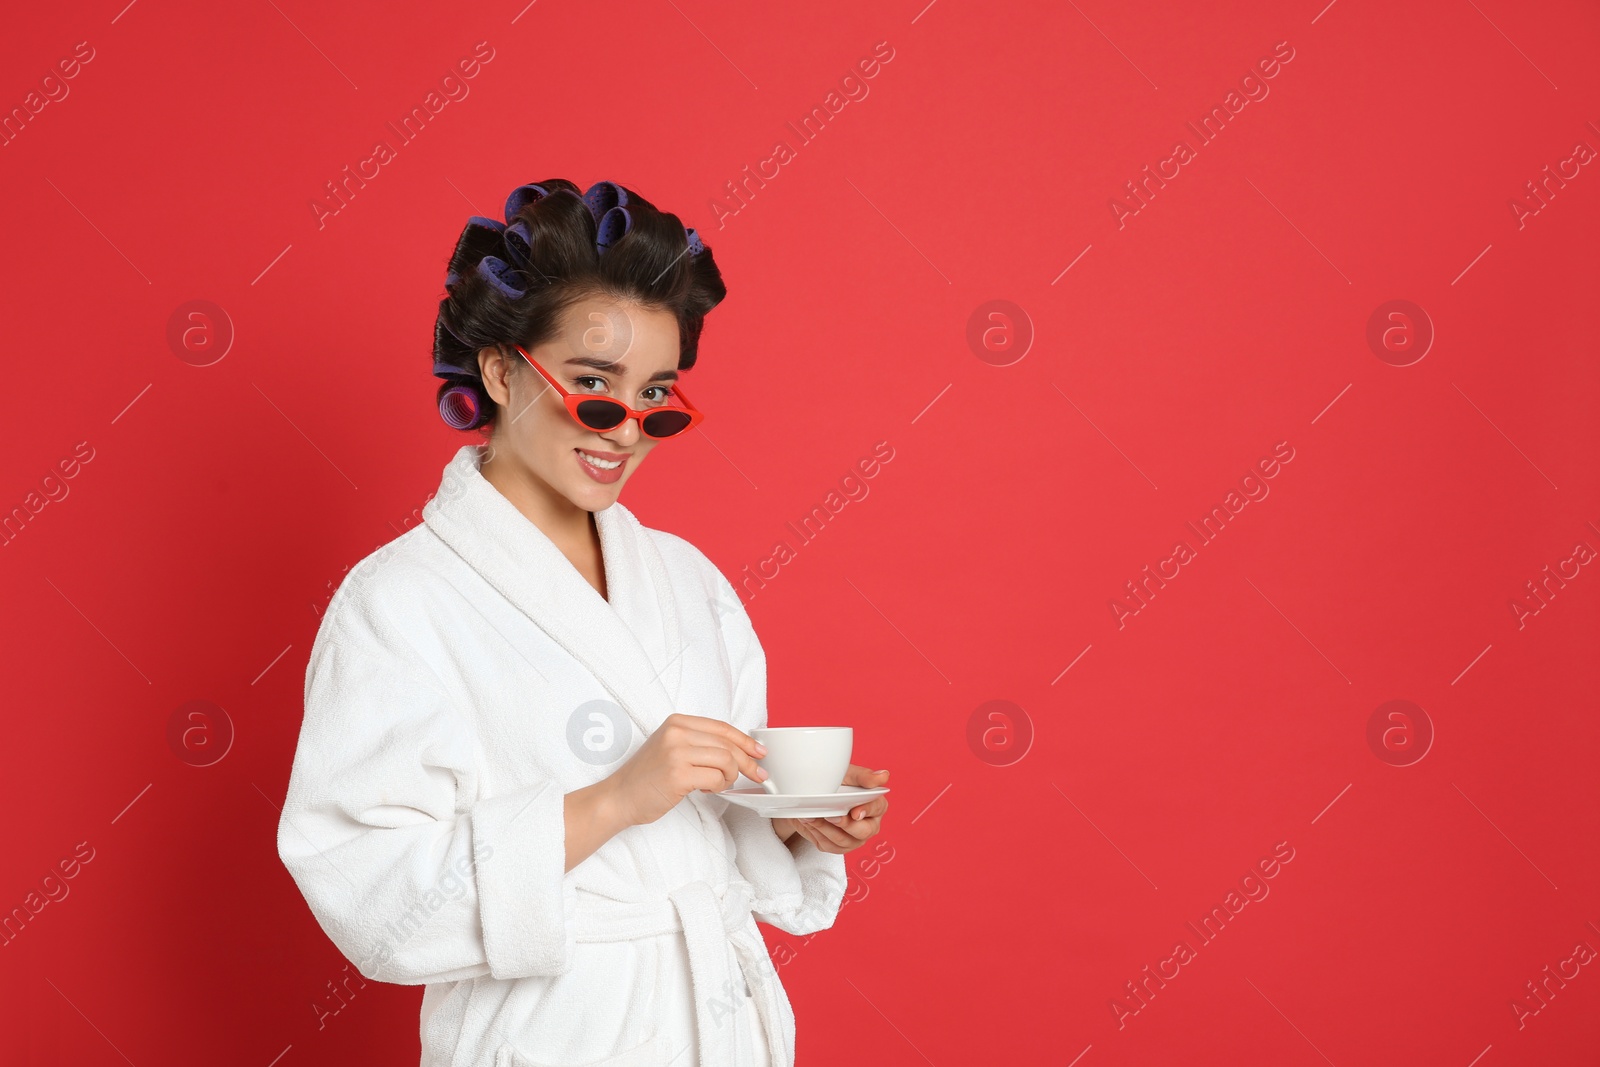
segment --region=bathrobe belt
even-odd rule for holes
[[[629,902],[583,893],[573,919],[575,942],[618,942],[682,931],[685,938],[691,975],[701,1067],[745,1067],[736,1063],[734,1016],[746,988],[755,999],[761,1023],[775,1059],[781,1059],[782,1034],[776,983],[762,980],[750,983],[745,976],[763,977],[766,948],[752,920],[753,888],[747,880],[733,879],[721,893],[705,880],[690,881],[662,897],[645,901]],[[723,946],[730,943],[745,975],[733,976]]]

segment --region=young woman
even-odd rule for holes
[[[315,639],[306,676],[305,712],[278,834],[278,852],[326,934],[370,979],[425,986],[420,1025],[423,1067],[591,1067],[794,1063],[795,1017],[754,921],[802,936],[832,925],[846,885],[843,855],[877,833],[888,801],[880,795],[837,819],[769,820],[714,794],[766,778],[750,730],[766,726],[766,658],[735,589],[705,556],[680,536],[644,527],[616,498],[647,455],[700,421],[678,384],[695,362],[704,317],[727,293],[709,249],[676,219],[619,185],[548,180],[514,190],[502,222],[473,216],[455,246],[434,333],[440,412],[448,423],[488,439],[458,449],[417,526],[356,564],[334,596]],[[846,785],[882,786],[888,773],[851,765]]]

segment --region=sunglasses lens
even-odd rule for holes
[[[607,398],[595,398],[581,401],[576,408],[579,422],[592,429],[602,431],[610,430],[620,425],[628,416],[627,408],[620,402]],[[687,429],[693,421],[689,413],[681,410],[663,408],[651,412],[642,419],[642,427],[645,433],[656,438],[664,438],[676,435]]]
[[[658,438],[676,435],[689,427],[691,420],[689,414],[676,408],[652,412],[643,419],[643,427],[646,433]]]
[[[627,415],[626,407],[616,401],[600,399],[582,401],[577,406],[578,415],[583,424],[593,429],[604,430],[613,428],[620,424]]]

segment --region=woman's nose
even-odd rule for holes
[[[641,433],[637,419],[629,417],[617,426],[609,430],[601,432],[601,436],[615,444],[624,447],[632,446],[638,439]]]

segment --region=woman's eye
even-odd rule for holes
[[[666,404],[671,392],[670,387],[662,386],[649,386],[644,392],[645,401],[652,404]],[[573,380],[580,388],[588,389],[592,388],[586,383],[596,383],[596,387],[603,388],[608,386],[606,379],[596,376],[579,376]]]

